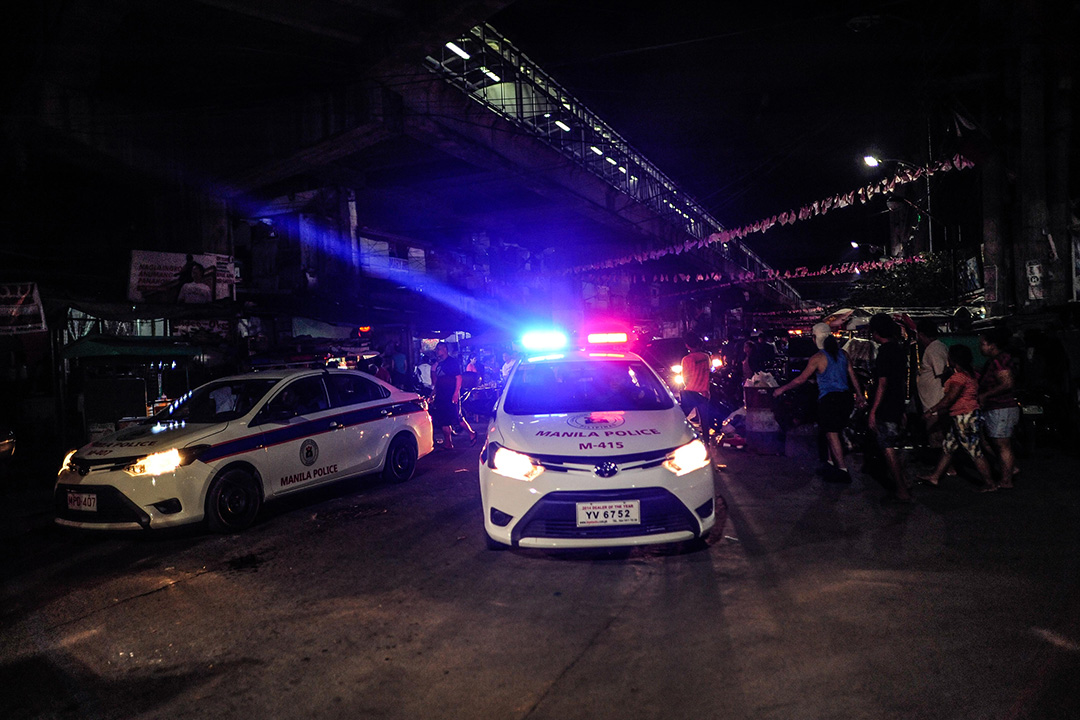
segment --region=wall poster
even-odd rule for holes
[[[218,254],[189,254],[133,250],[129,280],[128,299],[134,302],[173,304],[203,304],[218,300],[232,298],[235,284],[235,263],[231,257]]]

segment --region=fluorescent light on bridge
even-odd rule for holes
[[[560,120],[556,120],[555,125],[566,132],[570,132],[571,128],[567,124]]]
[[[454,53],[463,59],[467,60],[471,59],[471,55],[454,43],[452,42],[447,42],[445,46]]]

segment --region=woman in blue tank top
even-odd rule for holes
[[[818,414],[818,423],[825,433],[834,470],[832,474],[825,477],[826,481],[851,482],[851,476],[846,466],[840,434],[846,426],[855,403],[862,407],[866,401],[856,375],[845,352],[839,348],[836,338],[830,334],[824,338],[822,349],[810,358],[806,367],[799,376],[774,391],[774,397],[779,397],[785,392],[803,384],[816,374],[817,378],[819,403]]]

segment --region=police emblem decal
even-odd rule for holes
[[[570,416],[566,422],[572,427],[591,430],[602,429],[609,429],[619,427],[625,423],[625,419],[622,412],[594,412]]]
[[[315,441],[309,438],[300,446],[300,461],[306,466],[311,466],[316,462],[319,454],[319,448]]]

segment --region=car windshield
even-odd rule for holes
[[[202,386],[175,401],[151,418],[151,422],[160,422],[215,423],[229,421],[246,415],[279,381],[271,378],[249,378],[215,381]]]
[[[670,409],[674,403],[669,393],[643,362],[634,360],[612,361],[599,362],[571,361],[557,363],[521,364],[513,376],[505,398],[504,411],[513,415],[534,415],[581,412],[657,410]]]

